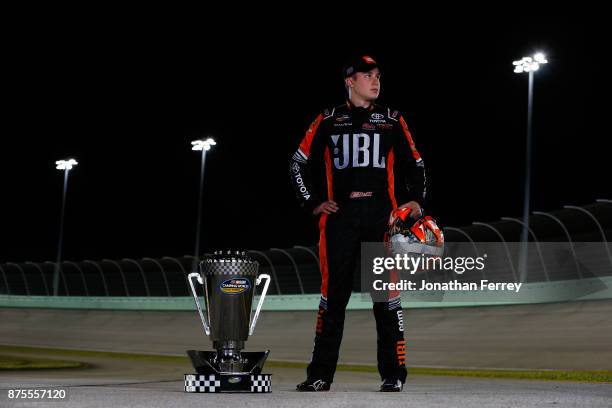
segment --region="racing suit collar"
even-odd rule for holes
[[[370,111],[374,110],[375,104],[373,101],[367,108],[365,108],[356,106],[349,100],[351,99],[346,99],[346,105],[349,110],[358,112],[361,111]]]

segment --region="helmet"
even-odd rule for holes
[[[438,227],[434,218],[430,216],[422,216],[416,220],[410,216],[411,208],[399,208],[392,211],[389,220],[388,242],[389,248],[394,254],[420,254],[436,256],[442,256],[444,249],[444,236],[442,230]]]

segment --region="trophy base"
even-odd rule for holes
[[[271,374],[228,373],[218,373],[216,374],[185,374],[184,379],[184,391],[191,393],[271,393]]]
[[[242,369],[237,372],[230,372],[222,370],[218,361],[218,353],[215,351],[206,351],[188,350],[187,353],[197,374],[185,374],[185,392],[198,393],[242,392],[263,393],[267,393],[271,392],[271,374],[262,374],[263,366],[269,354],[269,350],[262,352],[240,352]]]

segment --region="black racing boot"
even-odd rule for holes
[[[381,384],[380,391],[383,392],[401,392],[403,388],[403,384],[400,379],[394,378],[384,379],[382,386]]]
[[[302,392],[312,392],[325,391],[329,391],[331,383],[325,381],[320,379],[307,379],[307,380],[297,385],[296,390]]]

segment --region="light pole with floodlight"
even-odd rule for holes
[[[203,186],[206,152],[210,150],[212,146],[216,145],[216,143],[211,137],[206,139],[191,141],[193,151],[201,151],[201,166],[199,186],[198,213],[197,217],[196,234],[194,255],[194,259],[192,267],[192,272],[197,272],[198,270],[197,266],[199,259],[200,235],[202,212]]]
[[[60,226],[56,261],[53,279],[53,296],[57,296],[58,294],[60,271],[61,273],[61,260],[63,240],[64,221],[65,209],[69,175],[71,169],[79,163],[74,159],[67,159],[65,160],[60,160],[56,161],[56,169],[64,171],[64,179],[62,201],[60,220]]]
[[[528,229],[529,223],[530,201],[531,162],[532,126],[533,98],[534,74],[542,65],[547,63],[546,56],[542,53],[537,53],[532,57],[524,57],[520,60],[514,61],[513,64],[515,68],[514,72],[518,74],[525,73],[529,73],[528,90],[528,104],[527,127],[526,150],[525,190],[524,191],[523,222],[523,227],[521,237],[521,252],[519,269],[520,277],[520,282],[525,281],[527,274],[527,249],[529,233]]]

